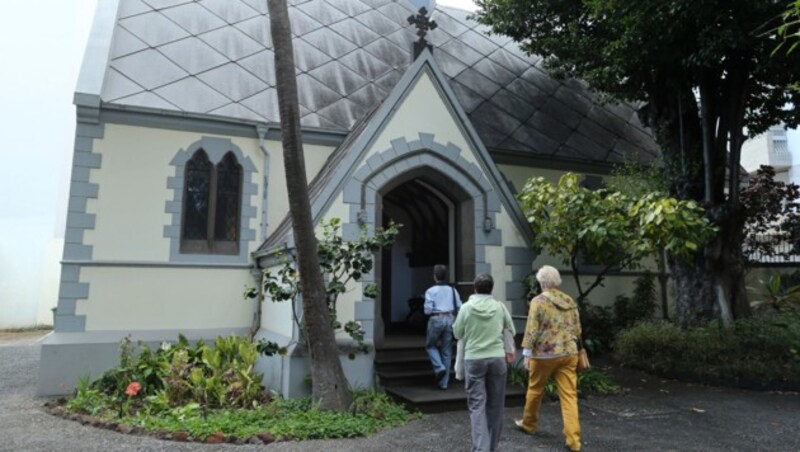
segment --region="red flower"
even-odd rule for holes
[[[136,397],[141,388],[141,385],[137,382],[131,382],[127,387],[125,391],[125,394],[131,397]]]

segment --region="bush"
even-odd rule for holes
[[[639,322],[651,320],[657,305],[656,279],[654,275],[649,272],[635,281],[635,287],[632,296],[621,295],[616,298],[613,307],[591,305],[587,301],[581,313],[582,333],[584,343],[589,352],[596,355],[613,349],[614,342],[619,331],[632,326]]]
[[[120,365],[104,373],[91,387],[114,400],[120,406],[125,405],[125,412],[129,408],[137,409],[142,406],[145,397],[174,408],[193,402],[200,404],[204,409],[246,407],[251,407],[268,400],[268,395],[261,385],[262,375],[254,370],[258,353],[254,344],[246,338],[233,336],[216,339],[213,349],[200,340],[192,347],[184,336],[180,336],[176,344],[165,343],[155,351],[141,344],[137,355],[129,338],[125,338],[121,345]],[[131,392],[130,386],[133,382],[137,384],[135,391]]]
[[[610,349],[616,334],[617,327],[613,312],[611,308],[606,306],[599,306],[591,305],[587,303],[581,313],[582,337],[584,344],[589,352],[593,354],[599,354]]]
[[[737,320],[732,328],[725,328],[717,321],[684,331],[671,323],[649,323],[639,324],[619,334],[614,346],[616,358],[624,365],[670,377],[683,377],[723,383],[735,383],[752,387],[766,386],[795,387],[800,386],[800,322],[796,316],[773,316]]]
[[[614,304],[614,314],[617,328],[622,329],[628,328],[641,321],[651,320],[657,305],[657,296],[655,276],[649,272],[637,279],[632,297],[622,296],[618,296]]]
[[[580,395],[592,394],[595,395],[612,395],[620,392],[621,388],[603,372],[597,369],[593,368],[578,374],[578,390]],[[508,382],[513,385],[527,388],[529,373],[521,363],[509,365],[508,376]],[[545,388],[545,392],[551,398],[557,398],[557,389],[554,380],[550,379]]]

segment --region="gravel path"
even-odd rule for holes
[[[661,380],[644,374],[609,369],[628,390],[623,395],[582,400],[580,408],[585,451],[653,450],[658,451],[705,451],[716,450],[757,451],[800,451],[800,395],[793,393],[765,393],[708,387]],[[399,428],[356,440],[289,442],[258,446],[210,445],[164,441],[149,437],[128,435],[82,425],[47,414],[42,407],[45,400],[35,396],[39,348],[34,338],[26,341],[0,341],[0,451],[184,451],[207,450],[256,451],[470,451],[469,419],[466,411],[432,414]],[[542,406],[542,420],[538,435],[527,436],[513,428],[512,418],[519,416],[521,408],[506,408],[505,430],[498,451],[564,450],[558,402],[548,402]]]

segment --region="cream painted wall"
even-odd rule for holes
[[[268,192],[267,237],[271,234],[289,212],[288,192],[286,187],[286,183],[282,143],[278,141],[268,141],[264,144],[270,156]],[[321,146],[304,144],[304,158],[307,177],[309,184],[319,172],[335,148],[327,146]]]
[[[86,315],[86,331],[235,328],[250,327],[256,303],[242,298],[243,287],[255,284],[248,269],[158,268],[124,267],[84,267],[81,271],[80,280],[90,284],[89,299],[77,301],[76,315]]]
[[[265,297],[265,299],[262,303],[261,328],[288,337],[293,337],[294,315],[292,311],[292,301],[283,301],[277,302]],[[279,265],[268,268],[274,275],[283,265]],[[302,317],[302,312],[298,312],[298,316]],[[279,344],[283,346],[288,344]]]
[[[445,145],[450,142],[462,149],[461,156],[470,162],[477,163],[478,161],[474,154],[474,150],[469,144],[459,124],[441,98],[440,94],[430,76],[425,71],[419,78],[395,112],[390,117],[384,129],[370,147],[366,156],[385,151],[391,147],[391,141],[397,138],[404,137],[409,141],[418,140],[420,132],[434,134],[434,141]]]
[[[106,124],[104,138],[94,140],[94,152],[102,154],[102,168],[91,170],[90,181],[99,185],[98,199],[89,199],[86,212],[97,214],[95,229],[85,231],[84,244],[93,246],[93,260],[165,262],[169,260],[170,240],[164,236],[164,226],[172,223],[171,214],[165,213],[165,202],[174,198],[173,190],[166,187],[168,178],[175,175],[175,169],[170,163],[179,150],[187,148],[204,136],[229,137],[180,131],[111,124]],[[254,181],[260,185],[264,159],[257,140],[235,137],[230,140],[252,159],[258,172]],[[258,215],[252,219],[249,228],[259,230],[262,197],[260,193],[251,197],[251,204],[256,206]],[[258,240],[250,241],[250,252],[260,244]]]

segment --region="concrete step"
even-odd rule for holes
[[[441,390],[432,382],[426,385],[419,384],[384,387],[385,391],[396,400],[405,404],[412,409],[416,409],[425,413],[430,413],[467,409],[467,395],[464,387],[464,383],[456,380],[452,380],[447,390]],[[509,384],[506,389],[506,406],[520,406],[524,404],[526,390],[522,387]]]

